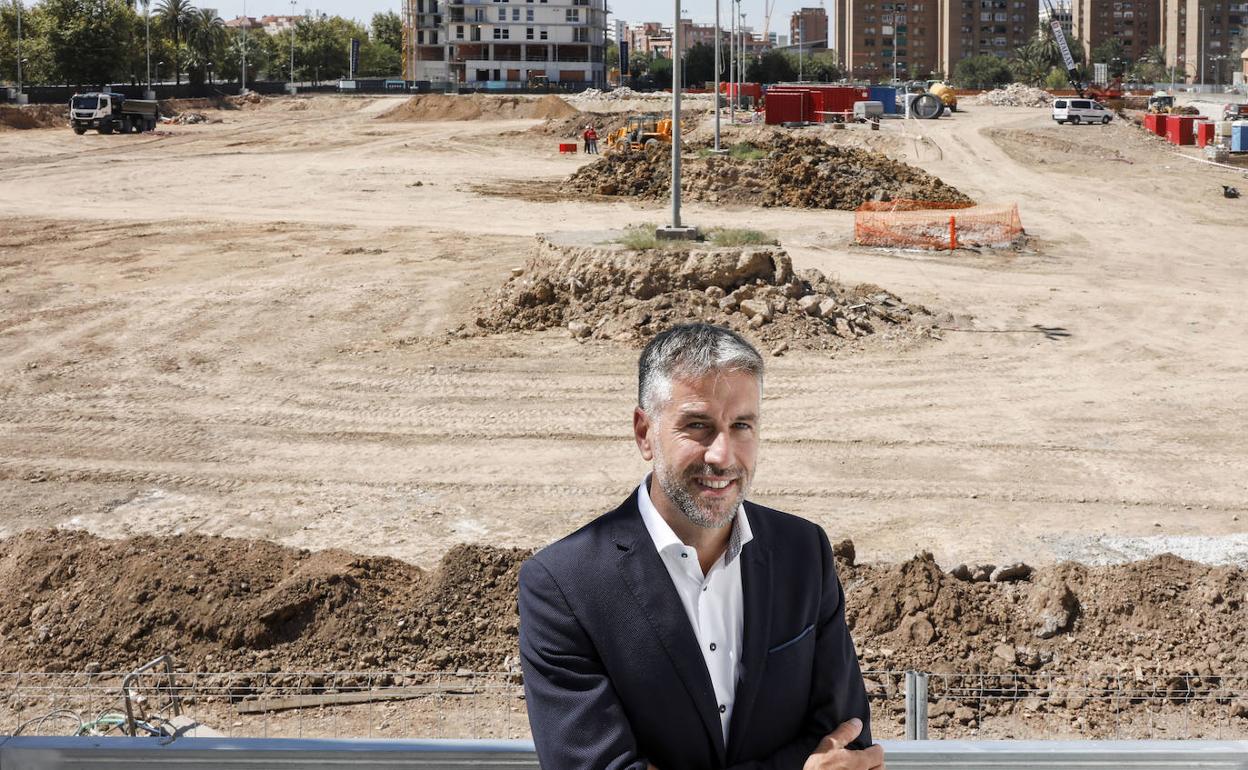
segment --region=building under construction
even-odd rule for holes
[[[404,71],[406,80],[450,86],[498,89],[513,89],[546,83],[569,87],[605,87],[606,12],[605,0],[403,0],[404,45]]]

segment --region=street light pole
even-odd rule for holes
[[[23,80],[22,65],[23,61],[21,48],[22,42],[22,29],[21,25],[22,15],[22,0],[17,0],[16,4],[17,12],[17,36],[16,40],[17,76],[17,81],[18,93],[17,98],[18,104],[24,104]]]
[[[292,9],[291,40],[290,65],[290,91],[293,96],[295,92],[294,70],[295,66],[295,41],[297,24],[297,20],[293,20],[296,15],[296,8],[297,0],[290,0]]]
[[[714,149],[716,153],[720,152],[720,63],[720,0],[715,0],[715,4],[714,77],[714,102],[715,106],[714,125]]]
[[[680,218],[681,194],[681,92],[682,88],[681,69],[681,0],[674,0],[674,11],[672,37],[672,127],[671,154],[671,223],[667,226],[659,227],[656,232],[656,237],[666,239],[692,239],[697,237],[697,228],[683,226]]]
[[[246,5],[246,1],[244,0],[243,5],[243,12],[242,25],[243,31],[241,65],[240,96],[246,95],[246,69],[248,38],[248,21]]]
[[[738,87],[735,95],[737,100],[740,101],[743,93],[743,88],[745,80],[746,64],[746,44],[745,15],[741,10],[741,0],[737,0],[740,17],[739,34],[740,32],[740,48],[742,53],[741,64],[738,70]]]
[[[803,57],[804,43],[804,17],[799,9],[799,24],[798,37],[799,59],[799,82],[803,82],[804,76],[803,72],[804,66]]]
[[[736,26],[736,16],[733,7],[734,0],[729,0],[730,30],[729,42],[730,46],[730,58],[728,98],[730,106],[730,122],[735,124],[735,101],[733,97],[734,86],[736,79],[736,69],[739,65],[739,57],[737,53]]]
[[[897,41],[898,25],[898,16],[896,10],[896,4],[894,4],[892,16],[892,72],[893,76],[892,81],[894,85],[898,80],[897,66],[898,67]]]

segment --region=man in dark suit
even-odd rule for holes
[[[520,649],[530,723],[541,765],[548,770],[662,770],[883,768],[883,750],[871,742],[867,699],[853,644],[844,619],[844,600],[827,535],[814,523],[745,501],[756,464],[764,361],[750,344],[733,332],[705,324],[688,324],[657,335],[642,352],[633,433],[644,460],[653,461],[653,471],[622,505],[533,556],[520,571]]]

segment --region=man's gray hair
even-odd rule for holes
[[[727,329],[704,323],[693,323],[675,326],[653,337],[643,350],[639,360],[638,404],[652,419],[656,419],[662,407],[671,396],[673,378],[699,378],[714,372],[744,372],[752,374],[757,378],[761,395],[764,367],[763,359],[758,352],[746,339]]]

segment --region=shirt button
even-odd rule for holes
[[[717,644],[713,642],[709,644],[709,648],[712,652],[716,650],[717,648]]]
[[[719,711],[721,714],[726,713],[726,706],[722,704],[720,705],[719,706]]]
[[[684,552],[681,553],[681,558],[687,558],[688,554]]]

